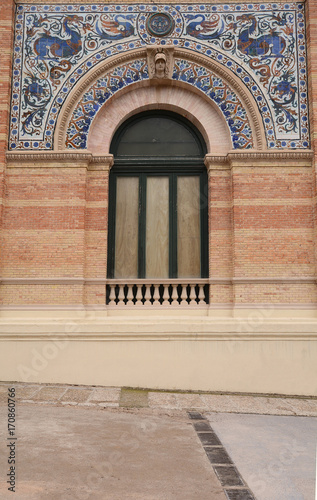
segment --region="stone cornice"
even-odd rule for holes
[[[51,340],[58,341],[103,341],[124,340],[129,342],[134,341],[192,341],[196,343],[199,340],[232,340],[236,341],[247,340],[296,340],[300,341],[317,339],[317,318],[292,318],[288,317],[265,319],[251,328],[245,318],[219,318],[211,316],[191,316],[189,312],[182,316],[168,316],[165,309],[148,316],[141,315],[135,316],[106,316],[106,310],[101,316],[96,309],[69,307],[69,311],[74,314],[69,317],[39,317],[36,322],[37,328],[34,328],[34,319],[29,319],[20,315],[18,321],[7,317],[0,319],[0,341],[45,341]],[[19,311],[63,311],[62,307],[48,308],[33,307],[26,309],[15,309]],[[88,314],[85,319],[85,314],[77,315],[80,311]],[[6,310],[0,306],[1,311]]]
[[[31,151],[21,151],[18,152],[6,151],[6,157],[9,168],[13,162],[15,168],[17,162],[23,162],[18,167],[26,167],[30,168],[35,167],[51,167],[51,163],[62,162],[60,167],[65,167],[64,163],[67,163],[67,167],[78,167],[78,163],[84,163],[89,170],[109,170],[113,164],[113,155],[111,154],[99,156],[95,156],[87,150],[77,151],[76,152],[70,150],[66,151],[50,152],[42,151],[37,152]],[[74,162],[73,165],[69,162]]]
[[[312,150],[272,150],[260,151],[256,150],[240,151],[233,150],[226,155],[217,155],[207,154],[205,157],[204,162],[208,171],[215,170],[228,170],[235,166],[244,167],[258,167],[311,167],[313,162],[314,154]]]
[[[114,155],[110,154],[108,155],[96,156],[92,155],[91,159],[88,165],[88,170],[91,171],[101,170],[106,171],[110,171],[111,167],[113,166],[114,160],[113,156]]]
[[[20,152],[13,151],[6,151],[6,157],[7,161],[52,161],[61,160],[90,161],[92,154],[86,150],[81,152],[81,151],[75,152],[71,151],[55,152],[51,152],[41,151],[37,152],[31,151],[29,152],[24,150]]]
[[[205,165],[208,172],[212,170],[229,170],[230,168],[230,163],[228,157],[228,155],[218,155],[206,154],[204,160]]]
[[[313,150],[275,150],[257,151],[252,150],[244,151],[239,151],[229,152],[228,155],[229,160],[233,160],[248,159],[252,160],[253,159],[283,160],[285,159],[289,160],[293,159],[308,160],[312,161],[313,157]]]

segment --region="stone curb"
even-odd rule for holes
[[[0,402],[6,402],[8,387],[16,387],[16,399],[21,403],[51,404],[63,406],[74,406],[100,408],[112,407],[161,409],[168,410],[183,410],[187,411],[194,410],[202,412],[240,413],[270,415],[313,416],[317,416],[317,399],[310,398],[282,397],[276,397],[264,395],[242,395],[181,392],[167,392],[128,388],[85,386],[4,382],[0,382]]]

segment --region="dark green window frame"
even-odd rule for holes
[[[114,165],[110,173],[109,186],[108,240],[108,255],[107,274],[109,279],[115,278],[115,245],[116,223],[116,203],[117,181],[118,177],[134,177],[139,179],[139,198],[138,202],[139,210],[138,233],[138,279],[146,278],[145,272],[146,266],[146,246],[145,241],[146,235],[145,231],[146,225],[146,188],[147,178],[153,176],[168,177],[169,181],[169,279],[178,278],[177,246],[177,176],[199,176],[200,192],[200,264],[201,278],[207,278],[209,274],[208,253],[208,182],[207,173],[203,161],[206,151],[206,147],[201,135],[188,121],[173,113],[160,111],[141,113],[124,123],[115,134],[110,150],[114,155]],[[164,117],[172,119],[186,127],[191,132],[198,144],[199,154],[191,157],[187,156],[130,156],[116,155],[125,129],[147,116]]]

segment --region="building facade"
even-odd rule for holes
[[[1,255],[0,302],[1,380],[107,385],[214,391],[317,395],[316,181],[317,115],[317,8],[314,1],[274,2],[146,3],[62,1],[39,3],[16,0],[0,6],[1,69],[0,84],[0,177]]]

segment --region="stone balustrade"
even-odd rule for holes
[[[204,279],[188,279],[152,280],[148,279],[140,280],[117,280],[108,280],[106,287],[106,304],[109,306],[173,306],[177,307],[182,306],[189,307],[204,306],[209,303],[209,287],[208,280]]]

